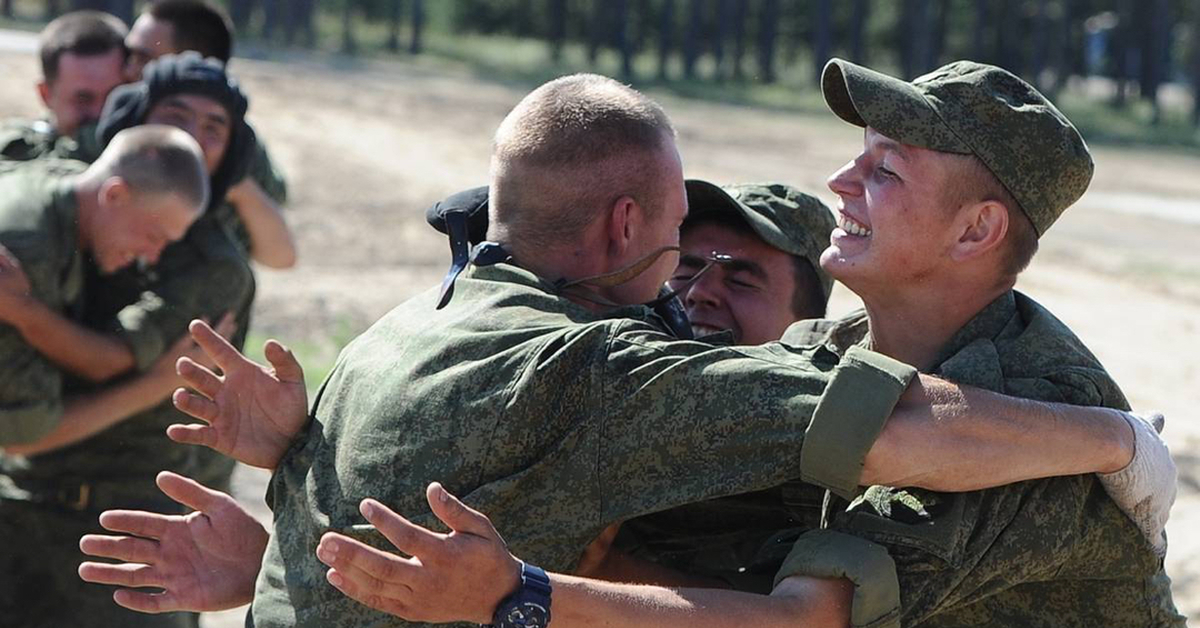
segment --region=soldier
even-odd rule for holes
[[[48,119],[33,121],[9,120],[0,125],[0,160],[24,161],[47,155],[92,161],[97,153],[95,143],[89,132],[100,113],[109,92],[124,81],[125,50],[123,41],[128,29],[117,17],[102,12],[85,10],[68,13],[50,22],[39,36],[39,53],[43,76],[37,85],[38,94],[48,111]]]
[[[99,617],[112,617],[111,604],[96,604],[95,587],[83,592],[72,577],[80,557],[72,538],[93,528],[98,511],[119,504],[134,506],[143,502],[121,500],[123,484],[90,487],[69,482],[87,469],[51,467],[41,464],[50,451],[63,451],[161,401],[179,381],[171,373],[178,351],[170,352],[140,375],[107,388],[75,394],[66,393],[65,374],[21,337],[27,330],[0,325],[4,373],[0,380],[0,445],[0,535],[9,540],[0,551],[0,570],[9,575],[0,586],[0,615],[15,626],[49,626],[84,623],[63,621],[64,613],[96,623]],[[102,273],[112,273],[140,258],[155,260],[168,243],[179,240],[207,205],[209,190],[199,147],[188,135],[170,127],[149,126],[119,134],[92,166],[70,161],[42,160],[0,175],[0,241],[25,271],[20,278],[10,272],[11,263],[0,270],[0,277],[6,285],[28,278],[15,299],[36,300],[41,308],[68,316],[80,316],[84,290],[84,256],[91,256]],[[4,298],[0,307],[10,307],[12,299]],[[94,464],[119,464],[111,458]]]
[[[825,67],[822,86],[828,106],[842,119],[865,129],[864,151],[829,179],[840,199],[836,229],[821,265],[864,299],[865,309],[838,321],[819,321],[792,326],[784,342],[816,343],[839,355],[867,345],[950,380],[1039,400],[1128,408],[1125,397],[1081,340],[1036,302],[1012,289],[1037,249],[1038,238],[1085,192],[1094,166],[1079,132],[1035,89],[1000,67],[958,61],[908,83],[835,58]],[[952,494],[879,485],[859,489],[830,486],[838,496],[826,513],[829,529],[804,533],[794,544],[775,578],[775,595],[748,612],[752,599],[686,593],[673,600],[652,588],[636,589],[551,577],[550,586],[567,589],[564,626],[613,625],[693,626],[700,618],[774,625],[770,618],[748,619],[748,613],[782,611],[773,617],[782,625],[788,622],[786,602],[813,603],[812,579],[841,579],[854,584],[849,604],[826,617],[832,626],[849,620],[855,626],[1062,625],[1185,626],[1185,618],[1177,613],[1163,567],[1165,517],[1147,516],[1136,506],[1133,521],[1123,515],[1090,475],[1033,480],[974,492]],[[430,491],[454,529],[475,533],[494,544],[487,560],[466,561],[459,541],[454,566],[458,570],[419,578],[411,569],[415,564],[441,565],[453,537],[433,537],[398,518],[371,520],[391,527],[399,550],[416,555],[422,563],[398,563],[346,539],[338,541],[341,557],[327,552],[348,592],[378,608],[403,609],[402,616],[424,616],[438,605],[461,610],[443,619],[483,616],[497,597],[519,588],[512,585],[520,570],[481,515],[446,505],[444,491]],[[507,564],[509,590],[481,590],[482,581],[467,576],[486,573],[496,583],[495,565]],[[1105,479],[1116,494],[1128,493],[1136,465]],[[854,555],[836,542],[844,532],[872,542]],[[704,613],[688,613],[682,602],[711,601]],[[478,607],[455,594],[473,590]],[[382,583],[370,579],[385,572],[393,575]],[[357,563],[345,553],[362,549]],[[1167,503],[1173,500],[1173,484],[1168,485]]]
[[[295,264],[296,254],[292,236],[280,210],[286,202],[286,184],[281,174],[273,164],[264,144],[259,140],[246,176],[229,187],[225,202],[214,208],[214,214],[246,255],[262,265],[273,268],[290,268]],[[139,80],[146,64],[164,55],[193,51],[228,65],[233,49],[232,24],[223,10],[203,0],[160,0],[148,4],[136,21],[125,41],[129,54],[128,74],[131,81]]]
[[[916,478],[929,487],[952,490],[1065,472],[1113,471],[1130,463],[1133,433],[1123,413],[1012,400],[928,377],[863,348],[852,348],[836,364],[825,346],[720,347],[674,339],[648,306],[673,268],[679,226],[686,214],[684,186],[670,122],[657,104],[611,79],[584,74],[551,81],[526,97],[503,122],[495,137],[487,243],[475,248],[448,301],[435,289],[400,306],[348,346],[315,399],[310,423],[299,366],[277,344],[266,347],[273,371],[248,361],[197,321],[192,333],[223,370],[222,378],[185,360],[180,371],[203,396],[176,392],[177,405],[211,425],[171,427],[172,438],[213,446],[249,463],[275,468],[269,500],[276,518],[249,618],[252,625],[385,625],[394,619],[341,597],[324,582],[358,591],[340,568],[327,575],[313,553],[322,535],[334,530],[386,545],[380,532],[357,522],[380,519],[381,503],[362,499],[371,493],[429,525],[436,519],[412,490],[429,479],[444,478],[476,504],[491,509],[511,546],[545,564],[571,569],[585,546],[612,522],[702,499],[766,488],[797,476],[834,487]],[[146,562],[148,569],[88,563],[80,567],[85,580],[165,588],[160,596],[121,590],[118,603],[147,610],[227,605],[259,568],[255,556],[213,556],[189,540],[199,516],[213,525],[203,534],[226,533],[237,513],[226,509],[183,517],[107,512],[102,524],[158,541],[89,536],[81,542],[89,553]],[[474,575],[503,578],[482,588],[502,593],[472,619],[487,621],[515,578],[503,569]],[[180,479],[164,475],[163,482],[188,501],[213,503],[220,498]],[[321,559],[333,562],[363,548],[340,536],[321,547]],[[846,535],[840,546],[863,548],[864,543]],[[454,619],[453,610],[421,619]],[[168,568],[171,557],[183,561],[184,569]]]

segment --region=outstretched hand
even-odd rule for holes
[[[120,563],[83,562],[79,567],[78,574],[84,581],[125,587],[114,592],[114,602],[123,607],[147,614],[182,610],[197,612],[230,609],[247,603],[253,598],[254,584],[268,540],[267,531],[229,495],[207,488],[188,478],[167,471],[157,476],[158,487],[172,499],[196,511],[186,515],[167,515],[138,511],[115,510],[103,512],[99,522],[106,529],[124,536],[86,535],[80,541],[80,548],[87,555],[124,561]],[[153,586],[164,591],[156,594],[133,589]]]
[[[377,501],[368,498],[360,504],[360,511],[399,551],[412,556],[407,558],[379,550],[341,534],[330,532],[323,536],[317,548],[317,557],[331,568],[327,573],[327,580],[346,595],[370,607],[412,621],[439,623],[455,621],[490,623],[500,601],[516,589],[520,578],[521,562],[509,553],[505,543],[487,517],[467,506],[436,482],[427,488],[427,498],[433,513],[453,531],[448,534],[436,533],[414,524]]]
[[[206,446],[249,465],[271,469],[275,467],[293,439],[307,422],[307,398],[302,368],[289,350],[275,340],[266,341],[264,352],[270,367],[249,360],[203,321],[195,320],[189,327],[192,337],[221,371],[221,376],[186,356],[177,362],[178,373],[196,392],[183,389],[176,390],[173,399],[175,407],[207,424],[174,424],[167,429],[168,436],[177,442]]]

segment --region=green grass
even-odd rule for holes
[[[331,371],[341,350],[362,331],[344,319],[336,322],[329,331],[322,336],[296,339],[278,338],[292,351],[303,368],[306,385],[311,397]],[[267,363],[263,354],[264,343],[273,336],[251,330],[245,344],[245,354],[251,359],[264,364]]]

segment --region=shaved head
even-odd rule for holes
[[[155,194],[174,194],[197,208],[197,214],[207,205],[209,196],[209,178],[204,163],[204,157],[197,142],[187,133],[174,127],[162,125],[143,125],[124,130],[116,134],[94,166],[100,175],[121,177],[136,193]]]

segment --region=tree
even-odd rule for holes
[[[748,10],[748,0],[735,0],[735,11],[733,19],[733,31],[734,45],[732,67],[732,76],[734,80],[741,81],[744,77],[743,61],[746,47],[746,25]]]
[[[588,61],[590,65],[594,67],[597,62],[599,51],[607,30],[607,14],[606,10],[607,4],[605,0],[592,0],[592,18],[588,26],[587,51]]]
[[[551,48],[551,58],[556,63],[561,61],[562,53],[566,38],[567,0],[549,0],[549,37]]]
[[[392,52],[399,52],[399,41],[401,22],[401,18],[403,10],[403,0],[388,0],[387,4],[388,14],[388,36],[385,45],[386,49]]]
[[[670,57],[674,44],[675,8],[675,0],[664,0],[660,20],[658,71],[658,80],[663,81],[668,80],[668,66]]]
[[[254,0],[230,0],[229,7],[231,20],[237,29],[243,31],[248,27],[254,8]]]
[[[851,60],[855,63],[861,64],[865,62],[864,45],[865,41],[865,26],[869,13],[869,0],[854,0],[853,9],[850,27],[850,37],[851,43],[850,56]]]
[[[993,58],[988,52],[986,45],[988,29],[990,22],[990,11],[989,0],[975,0],[975,15],[973,41],[973,49],[972,58],[980,62],[990,62]]]
[[[1141,74],[1139,82],[1140,91],[1143,97],[1151,101],[1153,108],[1152,123],[1158,125],[1161,121],[1161,107],[1158,97],[1159,87],[1166,77],[1166,66],[1169,55],[1170,31],[1170,8],[1168,0],[1152,0],[1139,5],[1143,15],[1143,48],[1141,58]]]
[[[695,65],[701,53],[701,48],[704,8],[704,0],[689,0],[689,14],[688,25],[685,31],[685,37],[683,45],[683,74],[686,79],[694,79]]]
[[[824,65],[831,58],[832,35],[832,0],[817,0],[813,5],[815,13],[813,39],[814,82],[819,88]]]
[[[758,43],[758,63],[762,83],[772,83],[776,81],[775,60],[775,53],[776,39],[780,10],[779,0],[765,0],[761,6]]]
[[[620,52],[622,63],[621,69],[622,77],[627,80],[631,79],[633,72],[632,67],[633,49],[628,32],[628,0],[611,0],[612,4],[613,16],[612,22],[614,39],[614,47]]]
[[[7,18],[13,18],[13,7],[12,0],[0,0],[0,16]]]
[[[348,54],[353,54],[357,52],[357,43],[354,35],[353,20],[353,15],[355,8],[355,3],[351,0],[344,0],[342,16],[342,52]],[[286,38],[290,41],[291,37],[290,35]]]
[[[412,31],[409,49],[409,53],[413,55],[417,55],[421,53],[423,49],[422,35],[425,21],[425,17],[424,0],[413,0],[411,21],[412,23]]]

